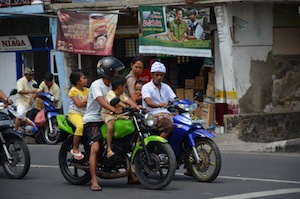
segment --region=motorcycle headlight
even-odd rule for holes
[[[149,113],[147,113],[146,115],[145,113],[144,120],[144,124],[150,127],[154,125],[154,115]]]
[[[192,112],[197,109],[197,105],[198,104],[194,103],[189,105],[187,104],[178,104],[178,107],[185,111],[190,112]]]
[[[55,99],[54,96],[51,96],[49,97],[52,102],[56,100]]]

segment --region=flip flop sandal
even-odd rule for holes
[[[85,157],[84,156],[81,152],[76,154],[76,153],[73,152],[73,149],[71,149],[70,152],[76,160],[81,160]]]
[[[92,186],[90,187],[91,191],[102,191],[102,188],[101,187],[96,185],[97,186]]]
[[[107,158],[109,158],[115,155],[116,154],[112,151],[111,150],[108,154],[107,152]]]

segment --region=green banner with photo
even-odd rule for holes
[[[165,34],[166,32],[167,26],[166,28],[166,23],[164,15],[164,7],[143,6],[140,6],[140,14],[142,30],[142,35],[145,36],[161,34]]]
[[[205,57],[212,57],[209,24],[210,8],[203,8],[199,9],[193,8],[183,9],[179,7],[148,6],[147,6],[139,6],[139,53],[148,53],[172,55],[182,56]]]

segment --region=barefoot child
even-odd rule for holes
[[[89,89],[85,86],[87,86],[87,74],[81,70],[77,69],[72,72],[70,76],[70,81],[73,86],[70,90],[68,95],[71,99],[69,106],[69,111],[68,115],[69,119],[76,128],[74,135],[73,144],[73,149],[70,151],[76,160],[80,160],[84,158],[84,156],[79,150],[79,146],[80,140],[83,134],[84,127],[83,118],[84,113],[85,113],[87,101],[87,97],[89,92]]]
[[[109,103],[116,96],[120,98],[120,101],[116,106],[126,107],[126,103],[127,104],[139,110],[139,108],[136,104],[131,98],[127,97],[124,93],[126,89],[125,84],[126,86],[126,81],[125,77],[121,76],[113,76],[111,80],[112,90],[109,91],[105,98],[105,100]],[[114,120],[116,119],[117,115],[113,114],[110,114],[110,111],[109,111],[104,108],[102,108],[101,113],[102,118],[105,122],[107,126],[107,135],[106,139],[107,143],[107,157],[109,158],[113,157],[114,153],[111,148],[112,136],[114,125]]]

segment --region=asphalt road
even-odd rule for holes
[[[6,199],[10,198],[19,199],[55,199],[68,198],[77,199],[103,198],[113,198],[132,199],[139,198],[148,199],[159,198],[163,199],[202,198],[225,199],[244,198],[286,198],[290,199],[295,198],[300,198],[300,154],[282,153],[258,153],[222,151],[222,166],[220,174],[214,182],[210,183],[201,183],[190,177],[184,176],[182,169],[177,170],[174,180],[163,190],[149,190],[140,185],[126,185],[127,178],[108,180],[99,179],[100,184],[103,188],[103,192],[92,192],[89,188],[90,184],[78,186],[69,184],[63,177],[60,172],[58,165],[58,157],[59,145],[52,146],[48,145],[28,145],[31,153],[31,167],[26,177],[21,180],[8,179],[1,167],[0,172],[0,199]]]

